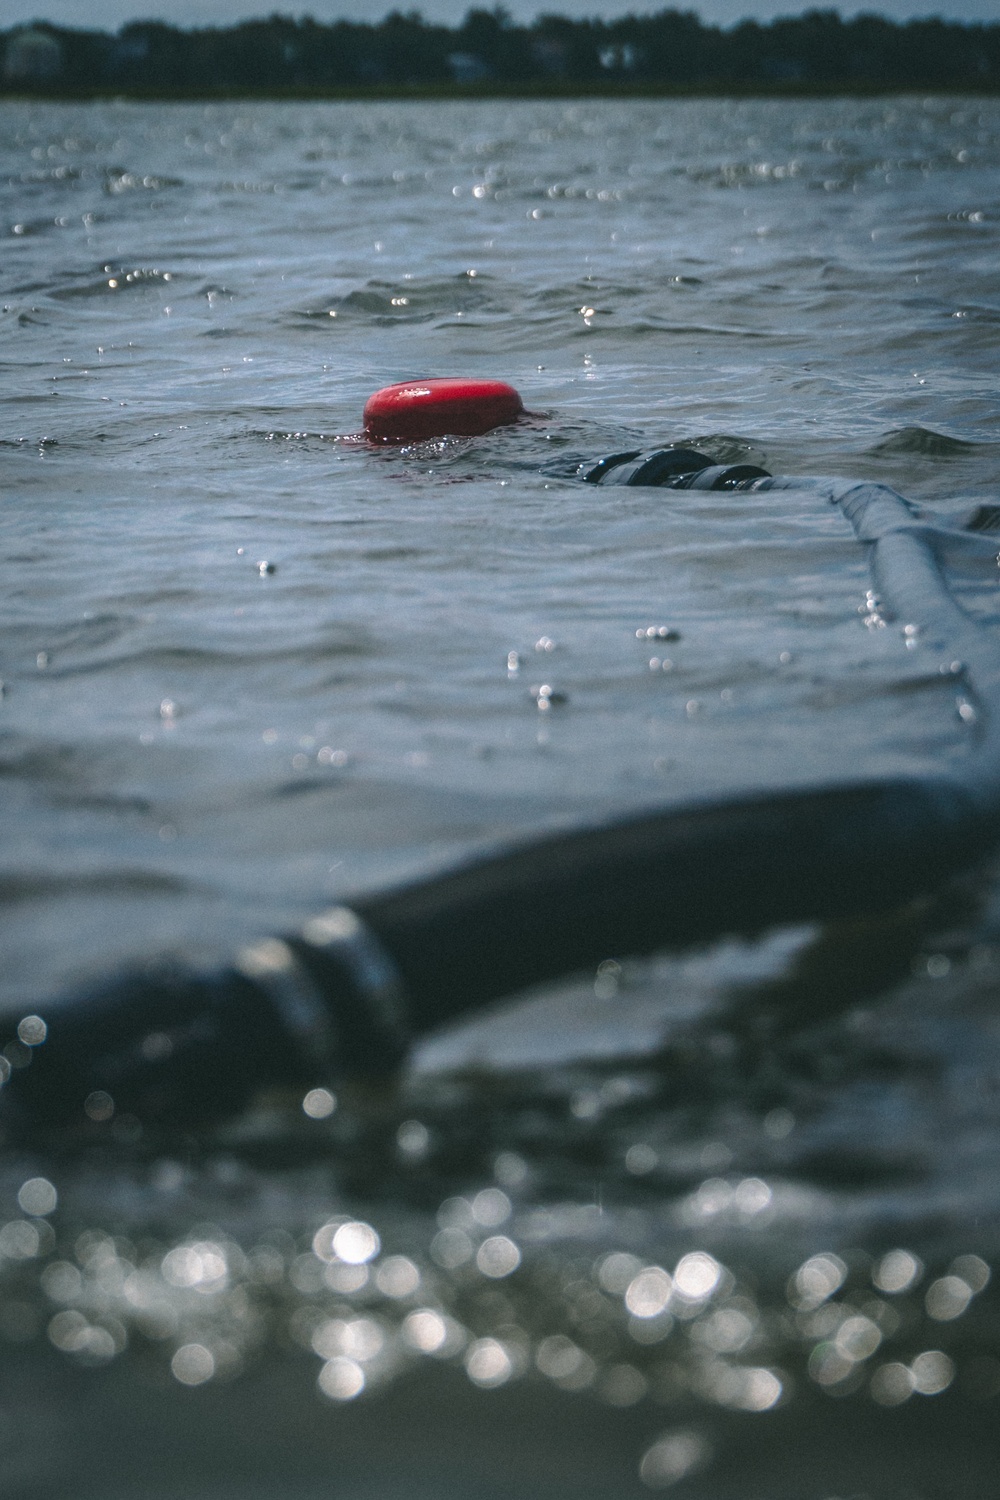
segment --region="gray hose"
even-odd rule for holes
[[[975,737],[973,753],[966,759],[960,772],[949,772],[994,828],[1000,820],[1000,646],[993,634],[963,610],[950,589],[940,555],[948,546],[997,558],[998,541],[988,529],[974,530],[926,520],[915,506],[888,486],[834,478],[806,480],[772,476],[749,486],[756,490],[809,488],[839,506],[868,552],[870,570],[881,615],[898,623],[921,649],[935,653],[941,670],[956,680],[956,709]],[[981,508],[967,519],[981,525],[993,515]]]

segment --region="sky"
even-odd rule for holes
[[[459,22],[472,3],[490,9],[496,0],[374,0],[271,0],[0,0],[0,30],[39,18],[61,25],[113,31],[132,19],[158,19],[185,27],[229,24],[277,12],[296,16],[308,14],[323,22],[337,19],[378,20],[391,9],[419,9],[428,20],[448,24]],[[798,15],[811,8],[835,8],[821,0],[668,0],[507,0],[506,7],[518,22],[529,22],[542,10],[581,18],[596,15],[611,18],[628,12],[647,13],[667,8],[694,9],[705,22],[729,26],[748,16],[764,22],[778,15]],[[866,4],[850,4],[838,7],[846,17],[866,10],[898,20],[935,15],[962,21],[997,21],[1000,16],[997,0],[886,0],[871,0]]]

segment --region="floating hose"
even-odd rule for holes
[[[142,969],[83,995],[68,996],[20,1022],[14,1069],[2,1095],[8,1130],[100,1126],[117,1112],[147,1123],[186,1128],[239,1111],[264,1084],[308,1087],[348,1076],[389,1074],[402,1064],[412,1039],[503,996],[617,956],[695,945],[725,934],[752,934],[778,924],[848,917],[891,907],[932,889],[985,854],[1000,834],[1000,663],[992,636],[959,608],[945,581],[936,552],[945,541],[995,550],[990,514],[971,530],[930,524],[903,498],[885,486],[841,480],[775,478],[751,465],[717,466],[692,449],[615,455],[579,475],[593,483],[746,490],[806,489],[839,506],[868,550],[882,610],[934,651],[960,688],[959,712],[977,739],[958,774],[862,781],[778,793],[737,795],[708,804],[646,812],[471,859],[448,872],[320,914],[297,933],[249,946],[223,972],[199,973],[171,964]]]

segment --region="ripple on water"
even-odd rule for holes
[[[972,454],[980,445],[919,426],[901,428],[888,432],[867,450],[876,455],[913,454],[936,458],[962,457]]]
[[[996,101],[682,100],[230,105],[8,104],[0,112],[1,304],[10,330],[0,432],[12,533],[3,569],[4,984],[25,1020],[68,978],[189,941],[212,950],[293,927],[324,905],[544,829],[730,789],[944,767],[966,754],[967,732],[927,642],[883,619],[842,518],[804,494],[715,496],[581,487],[571,473],[586,457],[688,440],[718,461],[879,478],[949,512],[995,495],[996,374],[984,341],[996,316]],[[147,1370],[195,1404],[240,1371],[305,1370],[322,1410],[448,1378],[498,1409],[523,1386],[546,1417],[571,1400],[612,1413],[631,1481],[665,1488],[732,1459],[731,1425],[815,1411],[834,1411],[991,1413],[1000,1387],[991,1267],[1000,1255],[996,1165],[997,876],[989,867],[917,911],[636,964],[610,952],[598,970],[426,1044],[397,1096],[315,1085],[303,1099],[262,1098],[254,1113],[203,1145],[145,1139],[108,1096],[90,1105],[96,1138],[80,1156],[6,1148],[0,1158],[0,1338],[81,1368]],[[343,442],[376,387],[431,370],[511,378],[536,416],[498,434],[382,452]],[[969,608],[996,620],[995,575],[955,560]]]

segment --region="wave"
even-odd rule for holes
[[[310,642],[297,641],[268,650],[262,649],[258,643],[249,643],[244,650],[218,647],[172,644],[156,644],[103,657],[62,664],[50,657],[45,668],[46,677],[54,680],[133,668],[221,670],[227,673],[239,667],[294,663],[301,666],[325,661],[331,658],[361,658],[379,655],[379,649],[363,630],[345,627],[340,633]]]
[[[88,896],[97,894],[114,896],[135,895],[180,895],[192,893],[201,887],[194,881],[147,869],[116,869],[104,871],[87,870],[74,874],[51,874],[47,872],[30,872],[0,875],[0,904],[10,905],[78,894]]]
[[[128,267],[106,263],[99,268],[77,273],[67,273],[62,279],[62,284],[45,287],[37,286],[16,288],[20,292],[46,290],[49,296],[57,300],[97,297],[117,293],[164,286],[179,278],[175,272],[154,267]]]
[[[917,425],[891,430],[865,451],[877,456],[911,454],[933,457],[958,457],[970,454],[985,446],[960,439]]]

